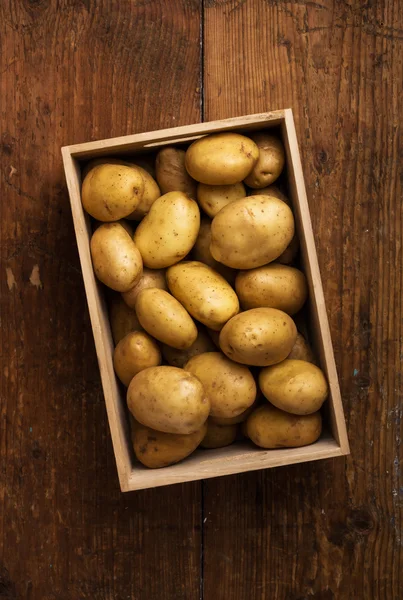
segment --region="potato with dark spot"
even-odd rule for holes
[[[307,341],[304,336],[298,332],[296,341],[290,353],[287,358],[288,359],[302,360],[316,364],[316,361],[312,349]]]
[[[161,354],[158,346],[154,339],[143,331],[136,331],[127,334],[117,345],[114,352],[113,359],[114,368],[117,375],[121,382],[127,387],[130,383],[131,379],[139,372],[147,368],[160,365],[161,361]]]
[[[120,296],[116,296],[111,302],[109,314],[112,334],[115,345],[130,332],[135,331],[143,331],[143,327],[141,326],[136,314],[135,311],[127,306]]]
[[[154,202],[161,196],[161,192],[159,186],[147,170],[138,165],[133,165],[142,175],[144,183],[144,190],[139,203],[134,211],[127,216],[127,219],[138,221],[140,221],[149,211]]]
[[[243,199],[238,200],[225,207],[214,217],[211,227],[211,241],[210,250],[214,259],[232,268],[239,269],[250,269],[261,266],[273,261],[281,255],[292,240],[294,233],[294,219],[291,209],[282,201],[276,198],[267,196],[250,196]]]
[[[154,429],[168,433],[183,434],[193,433],[200,429],[206,421],[210,410],[210,403],[200,381],[191,374],[181,369],[169,366],[159,366],[146,369],[135,375],[129,386],[127,394],[127,402],[130,412],[138,422]]]
[[[236,277],[235,288],[241,305],[244,310],[262,307],[276,308],[285,312],[290,315],[293,315],[301,309],[307,299],[308,291],[305,275],[299,269],[274,262],[267,265],[253,269],[239,272]]]
[[[231,444],[235,441],[237,430],[237,425],[230,424],[220,425],[208,418],[207,425],[207,430],[200,444],[201,447],[208,449],[222,448]]]
[[[259,375],[259,386],[265,397],[275,406],[280,409],[296,415],[306,415],[318,411],[328,396],[328,384],[322,371],[314,364],[301,360],[287,359],[278,364],[262,369]]]
[[[263,188],[272,184],[278,178],[281,173],[285,163],[285,154],[284,147],[280,139],[266,132],[262,131],[251,135],[251,137],[256,144],[259,150],[259,156],[258,160],[249,174],[243,181],[251,188]]]
[[[137,297],[135,305],[135,310],[141,325],[149,334],[158,340],[174,348],[181,349],[185,349],[190,348],[197,338],[198,331],[196,326],[186,309],[170,294],[164,290],[156,288],[149,288],[141,291]]]
[[[185,166],[185,151],[179,148],[171,147],[165,147],[158,152],[156,160],[156,177],[161,190],[164,195],[169,192],[178,191],[183,192],[193,199],[196,199],[196,183],[188,173]]]
[[[217,272],[233,286],[235,282],[236,271],[220,263],[213,258],[210,251],[211,237],[211,221],[205,217],[201,219],[199,233],[194,246],[191,252],[191,257],[195,260],[203,263],[215,270]]]
[[[216,417],[230,418],[241,414],[255,402],[257,392],[256,383],[249,369],[230,360],[220,352],[208,352],[191,358],[184,368],[200,380],[211,405],[210,415]]]
[[[168,291],[165,276],[165,270],[143,268],[143,272],[140,280],[132,289],[127,292],[122,293],[122,297],[125,303],[130,307],[134,309],[136,300],[138,295],[143,289],[156,288]]]
[[[135,454],[137,459],[145,466],[149,468],[159,468],[168,466],[177,463],[191,454],[197,448],[204,437],[207,429],[207,424],[203,424],[199,430],[189,434],[179,434],[162,432],[152,429],[137,422],[132,424],[132,441]]]
[[[134,241],[140,252],[145,266],[154,269],[165,268],[178,262],[188,254],[196,241],[200,225],[200,211],[196,202],[182,192],[170,192],[158,198],[151,207],[149,212],[140,223],[134,235]]]
[[[136,209],[140,202],[144,192],[144,180],[140,171],[134,167],[126,164],[100,164],[90,170],[83,181],[82,190],[82,204],[87,213],[96,219],[103,222],[111,222],[127,217]]]
[[[259,447],[267,449],[300,447],[308,445],[317,441],[320,436],[322,428],[322,421],[320,411],[309,415],[296,415],[290,414],[270,405],[263,405],[255,410],[249,417],[246,423],[244,430],[246,436]]]
[[[96,229],[92,236],[90,243],[90,247],[93,266],[95,274],[99,280],[113,290],[120,292],[124,292],[129,290],[136,285],[142,275],[143,265],[140,253],[127,231],[118,223],[110,223],[102,225]]]
[[[179,350],[165,344],[162,345],[162,354],[169,365],[181,368],[193,357],[206,352],[215,351],[216,348],[213,342],[202,327],[201,325],[199,328],[197,337],[194,343],[187,349],[183,350]]]
[[[228,321],[221,331],[219,341],[222,351],[232,360],[246,365],[257,366],[268,366],[282,361],[289,355],[297,337],[297,329],[291,317],[282,311],[271,308],[257,308],[242,312]]]
[[[251,171],[257,162],[259,155],[258,147],[250,138],[237,133],[225,132],[205,136],[192,143],[186,151],[185,162],[186,169],[192,178],[199,182],[209,185],[231,185],[242,181]]]
[[[199,183],[197,189],[197,201],[205,213],[211,218],[212,218],[225,206],[236,200],[246,197],[246,192],[244,184],[240,182],[235,184],[225,185],[215,185],[215,186]]]

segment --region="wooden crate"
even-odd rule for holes
[[[284,110],[150,132],[64,147],[62,152],[81,264],[108,416],[120,483],[123,492],[242,472],[345,455],[350,453],[341,399],[315,246],[295,128],[291,109]],[[114,374],[112,359],[114,346],[111,333],[107,308],[102,287],[95,278],[92,266],[89,245],[91,233],[90,220],[83,210],[81,199],[81,163],[92,158],[103,156],[133,155],[163,146],[191,141],[209,133],[224,131],[238,131],[242,133],[275,127],[280,132],[286,149],[288,186],[301,246],[301,263],[308,280],[310,296],[309,305],[310,337],[321,366],[328,378],[330,389],[326,412],[326,426],[320,439],[312,445],[300,448],[265,450],[257,448],[246,442],[215,450],[199,450],[179,464],[156,470],[148,469],[136,462],[131,444],[125,397]]]

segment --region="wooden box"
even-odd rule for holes
[[[150,132],[64,147],[62,152],[77,241],[108,416],[120,483],[123,492],[230,474],[345,455],[349,453],[349,447],[325,304],[294,123],[291,109],[284,110]],[[104,294],[93,273],[89,244],[91,233],[90,220],[84,212],[81,202],[81,163],[92,158],[103,156],[136,155],[165,145],[192,141],[206,134],[221,131],[236,131],[243,132],[274,128],[281,134],[286,149],[287,161],[286,173],[289,196],[292,202],[296,225],[301,245],[301,263],[308,280],[310,294],[309,307],[310,339],[329,382],[330,393],[325,410],[325,426],[323,435],[315,444],[300,448],[265,450],[259,449],[244,441],[222,449],[212,450],[199,450],[179,464],[156,470],[148,469],[136,462],[131,444],[125,395],[121,391],[113,370],[112,357],[114,349]]]

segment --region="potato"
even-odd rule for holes
[[[233,443],[237,433],[237,425],[220,425],[208,419],[207,424],[207,430],[200,444],[200,446],[207,449],[211,449],[224,447]]]
[[[108,223],[101,226],[93,233],[90,244],[90,247],[94,271],[98,279],[103,283],[115,291],[124,292],[129,290],[137,284],[141,277],[143,268],[141,256],[139,251],[135,245],[127,231],[118,223]]]
[[[241,305],[244,310],[248,309],[262,307],[276,308],[285,312],[290,315],[297,313],[302,307],[307,298],[308,292],[307,284],[305,276],[300,270],[289,266],[279,264],[274,262],[270,264],[250,270],[238,272],[235,283],[235,288]]]
[[[291,207],[291,202],[289,198],[275,185],[270,185],[260,189],[253,189],[251,195],[262,195],[269,196],[277,198],[281,200]]]
[[[302,334],[298,332],[296,341],[290,353],[286,359],[291,359],[302,360],[316,364],[315,358],[312,350],[310,346]]]
[[[132,166],[117,164],[101,164],[91,169],[83,181],[82,190],[82,203],[84,208],[91,216],[100,221],[107,222],[116,221],[129,215],[135,210],[139,203],[144,192],[144,180],[139,170]]]
[[[142,175],[144,183],[144,190],[139,203],[134,211],[127,216],[127,219],[139,221],[148,213],[155,200],[161,196],[161,191],[153,177],[145,169],[138,165],[133,165]]]
[[[197,448],[204,437],[207,430],[207,424],[203,424],[199,430],[189,434],[180,434],[160,432],[143,425],[136,423],[132,428],[132,441],[135,454],[137,459],[145,466],[151,468],[157,468],[166,467],[176,463],[187,457]]]
[[[240,182],[251,172],[259,157],[259,150],[255,143],[250,138],[236,133],[228,132],[208,135],[201,138],[192,143],[186,151],[185,164],[188,173],[197,181],[209,185],[228,185]]]
[[[193,357],[206,352],[215,351],[216,347],[210,338],[204,330],[200,328],[196,340],[188,349],[180,350],[173,348],[165,344],[162,345],[162,353],[169,365],[181,368]]]
[[[110,321],[112,334],[115,345],[130,332],[135,331],[143,331],[143,329],[134,310],[133,310],[126,305],[120,296],[117,296],[112,299],[110,307]]]
[[[200,429],[206,421],[210,410],[210,403],[200,381],[195,377],[182,369],[169,366],[158,366],[146,369],[134,376],[128,388],[127,397],[128,408],[136,420],[142,424],[157,430],[169,433],[188,434],[193,433]]]
[[[302,415],[310,414],[319,410],[328,395],[328,384],[322,371],[314,364],[301,360],[287,359],[280,363],[263,369],[259,375],[259,385],[265,397],[276,407],[293,414]]]
[[[276,260],[278,262],[282,264],[288,264],[292,263],[296,256],[299,250],[299,241],[298,237],[295,232],[294,235],[290,243],[284,251]]]
[[[257,162],[244,181],[250,188],[263,188],[273,183],[280,175],[284,166],[285,160],[285,154],[282,142],[276,137],[265,132],[259,132],[251,136],[259,150],[259,157]]]
[[[136,300],[139,293],[142,289],[155,288],[162,289],[168,291],[165,276],[165,271],[163,270],[143,268],[143,273],[138,283],[131,289],[127,292],[122,293],[122,297],[125,303],[130,307],[134,309]]]
[[[232,360],[246,365],[263,366],[272,365],[284,360],[291,351],[297,336],[297,329],[291,317],[282,311],[271,308],[256,308],[241,313],[232,318],[221,330],[219,341],[222,351]]]
[[[202,262],[216,271],[233,286],[235,282],[236,271],[216,261],[212,256],[210,251],[211,237],[211,221],[204,217],[201,220],[199,233],[191,253],[192,258],[197,261]]]
[[[205,213],[212,218],[225,206],[230,203],[246,196],[246,192],[244,184],[240,182],[235,184],[225,185],[208,185],[201,183],[198,184],[197,191],[197,201]]]
[[[166,279],[171,293],[178,299],[193,317],[211,329],[218,330],[233,316],[238,313],[239,309],[238,299],[234,291],[224,278],[208,266],[198,261],[185,261],[171,267],[167,270]]]
[[[209,352],[192,357],[183,368],[199,379],[203,385],[206,395],[210,402],[210,416],[230,418],[242,413],[253,404],[256,398],[257,390],[255,381],[249,369],[230,360],[220,352]]]
[[[239,269],[249,269],[261,266],[273,261],[285,251],[294,234],[294,221],[291,209],[283,202],[277,198],[266,196],[251,196],[238,200],[223,208],[213,219],[211,229],[211,241],[210,250],[214,259],[232,268]]]
[[[136,331],[127,334],[118,344],[115,349],[113,357],[113,362],[115,371],[121,382],[127,387],[134,376],[139,372],[147,368],[160,365],[161,361],[161,354],[158,346],[154,339],[143,331]]]
[[[135,305],[136,312],[141,325],[147,332],[158,340],[175,348],[180,349],[187,349],[194,343],[197,337],[198,333],[196,326],[189,314],[181,304],[170,294],[162,289],[154,288],[144,289],[138,294]]]
[[[161,190],[164,195],[169,192],[178,191],[183,192],[193,199],[196,199],[196,183],[188,173],[185,167],[185,151],[181,149],[172,147],[165,147],[158,152],[156,160],[156,177]]]
[[[133,237],[134,231],[134,230],[130,222],[124,219],[119,220],[115,222],[119,224],[120,224],[130,236],[131,237]],[[95,232],[100,226],[105,224],[103,222],[94,220],[92,223],[92,232]]]
[[[290,414],[270,405],[265,405],[256,409],[249,417],[246,423],[246,436],[250,438],[257,446],[267,449],[298,447],[306,446],[315,442],[320,437],[322,426],[322,420],[319,412],[308,415],[300,416]]]
[[[170,192],[157,199],[151,207],[149,212],[140,223],[134,235],[134,241],[140,252],[145,266],[155,269],[168,267],[178,262],[188,254],[196,241],[200,225],[200,212],[197,203],[182,192]]]

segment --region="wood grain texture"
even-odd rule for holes
[[[0,597],[33,600],[149,600],[165,598],[199,599],[201,541],[200,483],[126,495],[120,494],[84,293],[59,147],[73,143],[200,121],[200,6],[196,0],[167,1],[96,0],[52,1],[5,0],[0,8],[1,56],[0,130],[1,134],[1,271],[0,282],[1,322],[0,527]]]
[[[402,587],[402,524],[403,484],[401,472],[402,396],[402,198],[400,118],[402,111],[403,4],[392,0],[360,2],[354,0],[310,2],[274,0],[204,0],[204,120],[290,107],[294,109],[330,322],[350,435],[352,457],[207,481],[203,485],[204,520],[204,598],[220,600],[300,600],[304,599],[341,600],[361,598],[399,600]]]

